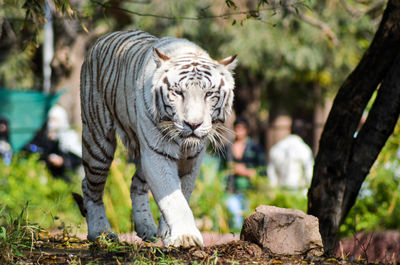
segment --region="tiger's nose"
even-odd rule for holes
[[[191,131],[194,131],[203,124],[201,123],[203,122],[197,123],[193,123],[185,121],[184,120],[184,125],[187,126],[193,130]]]

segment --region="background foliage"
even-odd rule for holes
[[[333,0],[317,1],[312,0],[302,1],[240,1],[228,7],[224,1],[158,1],[96,1],[92,0],[78,1],[54,1],[54,20],[56,31],[56,41],[68,46],[70,31],[81,34],[100,35],[111,31],[138,28],[160,37],[171,36],[187,38],[203,47],[213,57],[218,59],[238,53],[241,67],[237,72],[238,87],[261,86],[261,102],[263,107],[267,109],[273,104],[283,104],[295,111],[299,106],[307,111],[311,111],[314,103],[313,86],[317,85],[325,91],[335,91],[350,71],[358,62],[369,43],[377,27],[384,1],[346,1],[350,9],[343,8],[343,4]],[[1,34],[0,81],[0,85],[11,88],[38,89],[41,83],[41,26],[44,21],[43,14],[43,1],[10,0],[1,2],[0,15],[3,19],[1,25],[4,29]],[[326,26],[329,30],[307,22],[302,16],[309,17]],[[254,10],[248,14],[245,10]]]

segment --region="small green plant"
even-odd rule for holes
[[[184,260],[177,259],[169,255],[164,251],[157,247],[150,247],[148,248],[142,248],[137,252],[132,255],[133,264],[161,264],[170,265],[185,264]]]
[[[109,252],[116,252],[124,250],[127,247],[116,240],[114,239],[113,239],[108,236],[108,233],[102,233],[99,238],[93,243],[91,244],[95,244],[102,249],[106,249]]]
[[[10,216],[6,216],[5,211],[5,206],[2,206],[0,213],[0,264],[8,264],[14,262],[18,257],[22,257],[25,255],[21,252],[24,250],[33,249],[34,243],[38,238],[39,234],[41,230],[39,226],[35,224],[30,224],[28,221],[28,215],[27,211],[28,207],[28,203],[26,203],[17,218]]]

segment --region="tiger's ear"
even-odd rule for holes
[[[161,67],[159,66],[164,62],[169,60],[171,58],[161,52],[156,48],[153,48],[154,53],[153,54],[154,56],[153,57],[156,63],[157,67]]]
[[[237,64],[237,55],[233,55],[218,61],[218,63],[225,66],[229,71],[233,71],[235,68]]]

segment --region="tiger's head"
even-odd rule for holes
[[[233,70],[237,64],[236,56],[231,56],[219,61],[212,60],[204,51],[200,52],[191,52],[169,57],[154,47],[154,57],[156,62],[157,68],[153,81],[154,117],[157,121],[158,126],[165,138],[173,140],[178,143],[187,148],[201,144],[208,138],[213,144],[215,148],[220,148],[224,142],[225,138],[222,133],[225,128],[223,124],[227,116],[231,111],[233,100],[233,91],[234,87]]]

